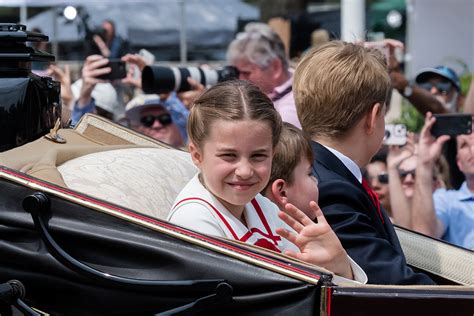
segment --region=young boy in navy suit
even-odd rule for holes
[[[435,284],[428,276],[413,271],[407,264],[398,239],[391,223],[380,204],[376,195],[368,186],[362,176],[360,168],[365,166],[380,147],[384,136],[386,104],[391,88],[385,57],[380,51],[340,41],[333,41],[304,55],[295,72],[293,88],[298,114],[303,130],[311,137],[314,156],[313,169],[319,184],[319,204],[327,220],[340,239],[343,246],[351,257],[361,266],[368,276],[368,282],[374,284]]]

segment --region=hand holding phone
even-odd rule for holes
[[[431,129],[431,133],[434,137],[438,137],[442,135],[456,136],[463,134],[472,134],[472,114],[465,114],[457,113],[455,114],[436,114],[432,115],[437,119]]]
[[[111,71],[108,73],[97,77],[98,79],[107,80],[113,80],[125,78],[127,74],[126,66],[125,62],[118,59],[113,59],[108,61],[110,62],[103,67],[110,67]]]

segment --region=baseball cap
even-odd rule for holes
[[[132,122],[140,122],[140,114],[142,110],[148,107],[160,106],[166,109],[171,115],[172,121],[177,125],[184,140],[187,141],[187,136],[186,127],[189,111],[177,97],[173,92],[166,100],[161,100],[158,94],[145,94],[137,96],[127,103],[125,110],[125,116]]]
[[[91,93],[91,97],[95,100],[95,105],[109,112],[114,114],[114,118],[119,117],[123,112],[123,105],[121,106],[118,100],[117,92],[113,86],[109,83],[97,83]],[[82,79],[79,79],[71,85],[71,89],[75,99],[77,100],[79,97],[82,85]]]
[[[434,74],[438,75],[448,80],[454,85],[458,92],[459,90],[460,92],[460,81],[455,71],[448,67],[444,66],[436,66],[438,67],[430,68],[424,68],[420,70],[420,72],[416,75],[415,79],[416,83],[424,82],[425,81],[431,76]]]

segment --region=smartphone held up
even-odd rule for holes
[[[437,119],[431,129],[431,133],[434,137],[438,137],[444,135],[455,136],[465,134],[472,134],[472,114],[464,114],[458,113],[456,114],[436,114],[432,115]]]
[[[395,145],[402,146],[406,144],[407,140],[407,129],[405,125],[403,124],[386,124],[385,127],[385,134],[383,142],[384,145]]]
[[[103,80],[116,80],[125,78],[127,75],[127,71],[126,64],[125,62],[120,60],[121,59],[111,59],[108,64],[107,64],[103,67],[110,67],[111,71],[109,73],[96,77]]]

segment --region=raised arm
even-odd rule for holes
[[[447,113],[446,109],[430,92],[425,90],[421,88],[415,84],[410,84],[410,83],[400,69],[395,69],[390,71],[390,75],[392,83],[393,88],[397,89],[403,97],[405,97],[418,111],[424,115],[428,112],[439,113]]]
[[[424,115],[428,112],[439,113],[446,113],[447,111],[440,102],[430,92],[423,89],[415,84],[411,84],[402,71],[400,64],[395,55],[396,49],[403,49],[403,43],[395,40],[386,39],[382,42],[388,53],[388,59],[389,73],[392,83],[393,88],[398,90],[400,94],[410,102],[418,111]]]
[[[389,180],[390,202],[394,224],[407,228],[411,228],[411,222],[410,205],[407,198],[404,193],[398,170],[398,166],[405,160],[414,155],[414,145],[413,134],[409,135],[407,144],[403,147],[395,146],[390,146],[387,157],[387,165]]]
[[[433,199],[433,171],[436,160],[440,157],[443,144],[450,138],[446,135],[435,138],[431,135],[431,128],[436,120],[431,113],[427,113],[424,126],[421,132],[418,146],[419,156],[416,172],[415,190],[412,205],[412,217],[413,229],[424,234],[434,237],[439,238],[444,234],[444,227],[442,223],[436,216]]]
[[[79,97],[77,102],[80,109],[90,104],[91,100],[91,94],[97,83],[105,82],[104,80],[98,79],[98,77],[105,74],[110,73],[111,69],[110,67],[103,67],[108,64],[109,60],[100,55],[92,55],[87,57],[83,66],[82,71],[82,79],[83,81]]]

